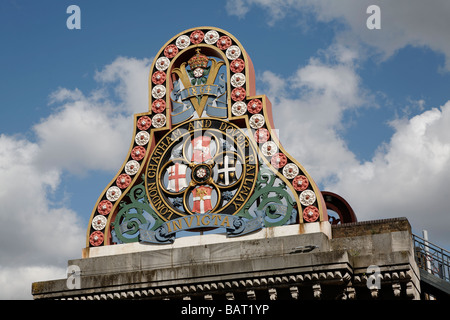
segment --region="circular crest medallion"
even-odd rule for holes
[[[243,131],[234,124],[216,119],[194,119],[176,127],[159,141],[154,148],[146,169],[146,189],[149,200],[158,215],[165,221],[196,214],[211,213],[217,213],[233,215],[238,212],[250,197],[255,186],[258,168],[257,163],[257,154],[253,145]]]

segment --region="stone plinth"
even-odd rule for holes
[[[169,245],[150,245],[138,243],[84,249],[82,259],[69,260],[68,265],[77,267],[82,273],[77,279],[79,286],[69,290],[67,279],[33,283],[32,292],[35,299],[203,299],[351,299],[393,298],[420,299],[419,273],[414,260],[410,225],[405,218],[391,219],[330,227],[328,222],[267,228],[253,234],[237,238],[229,238],[220,234],[213,234],[181,238]],[[372,277],[368,270],[369,266],[376,266],[376,274]]]

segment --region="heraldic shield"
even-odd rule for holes
[[[175,163],[175,164],[167,168],[168,174],[168,182],[167,189],[176,192],[178,192],[183,189],[187,187],[186,174],[187,166],[183,164],[177,163]]]
[[[226,31],[212,27],[199,27],[184,31],[170,39],[157,54],[151,67],[149,79],[149,111],[135,115],[134,135],[129,152],[121,168],[100,196],[92,212],[85,243],[90,247],[136,242],[169,243],[175,241],[178,232],[216,229],[230,237],[244,235],[262,228],[294,224],[300,225],[328,221],[326,206],[320,190],[301,164],[286,152],[280,142],[273,124],[271,103],[265,95],[256,95],[254,70],[250,58],[238,40]]]

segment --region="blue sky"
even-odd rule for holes
[[[0,249],[0,298],[28,298],[32,281],[63,277],[67,259],[80,257],[91,212],[99,195],[115,175],[126,155],[132,138],[133,114],[148,111],[147,79],[153,57],[168,40],[184,30],[198,26],[214,26],[232,33],[245,48],[255,67],[257,93],[268,95],[273,105],[275,122],[286,150],[302,164],[323,190],[336,192],[348,200],[360,220],[407,216],[416,234],[427,228],[431,241],[450,249],[447,231],[450,222],[446,201],[449,194],[446,183],[450,177],[450,35],[450,5],[445,1],[395,1],[284,1],[248,0],[175,2],[133,1],[23,1],[4,0],[0,4],[0,178],[3,182],[0,195],[4,208],[0,210],[0,223],[13,226],[0,235],[3,244]],[[81,10],[81,30],[70,30],[66,28],[67,6],[77,4]],[[377,3],[381,9],[381,30],[368,30],[366,7]],[[12,283],[5,280],[13,276],[23,280]]]

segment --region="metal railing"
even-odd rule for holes
[[[432,243],[425,239],[413,234],[412,236],[414,245],[415,259],[419,268],[423,269],[432,274],[446,281],[450,281],[450,252]]]

